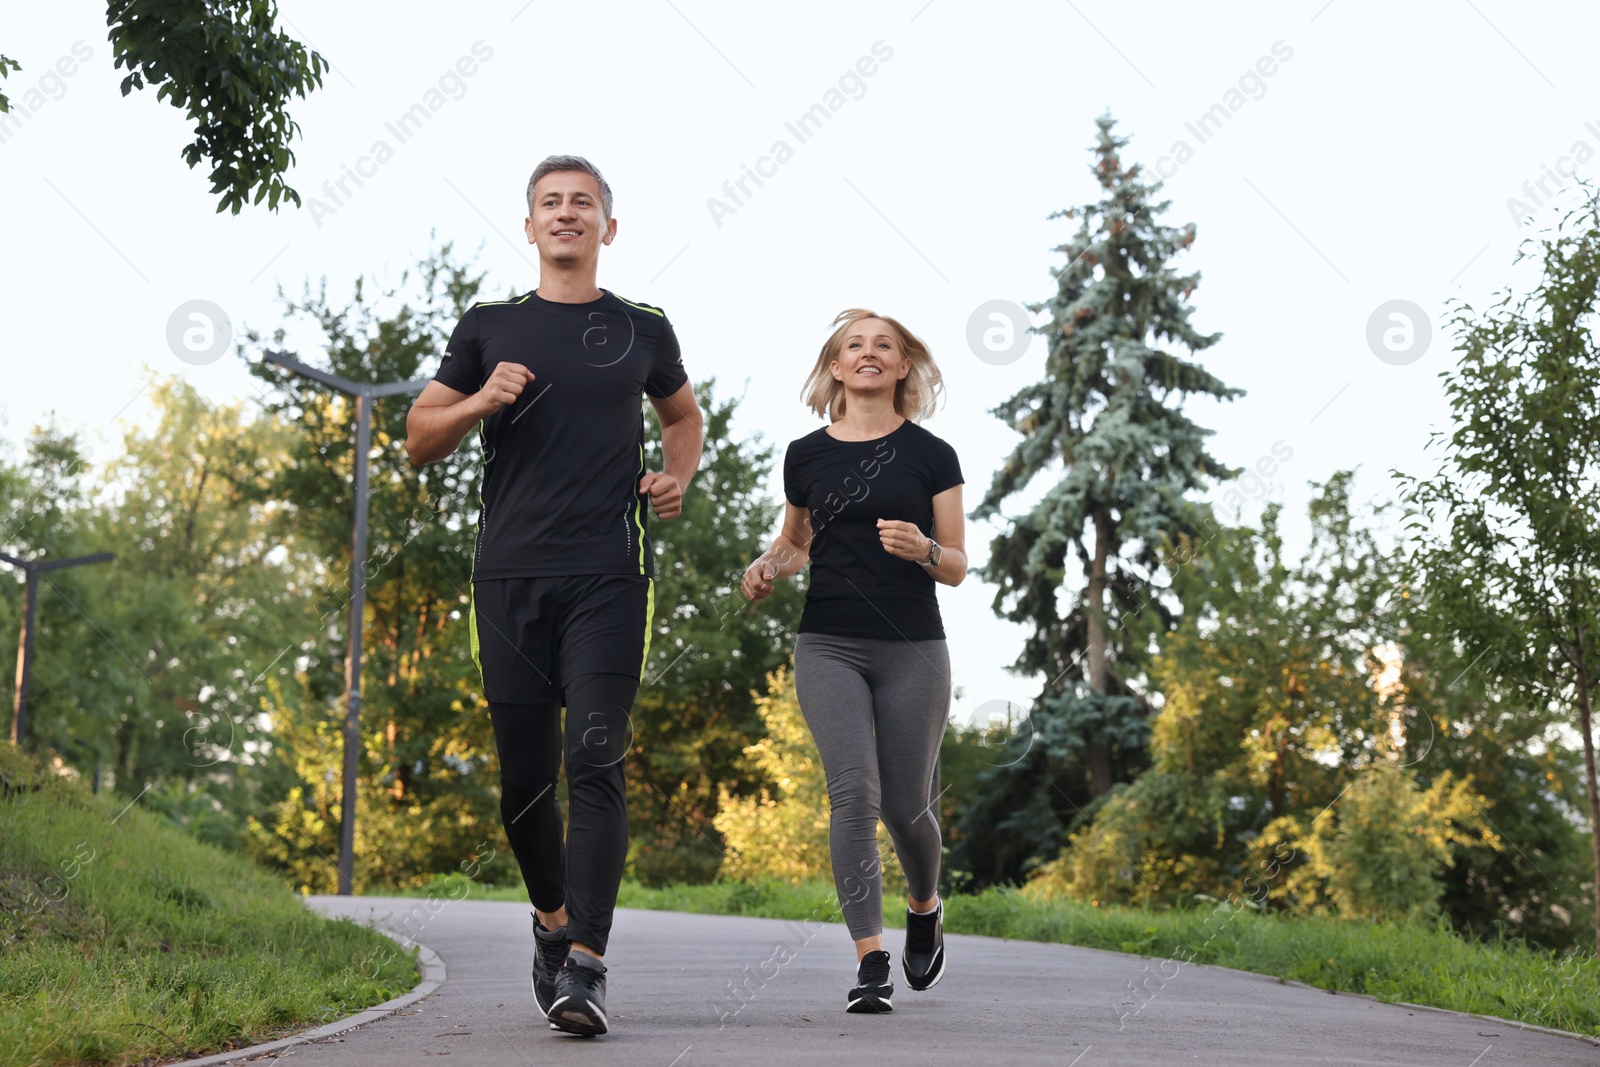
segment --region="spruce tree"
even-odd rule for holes
[[[1023,438],[1009,454],[972,518],[1000,517],[1006,529],[993,539],[982,577],[996,584],[995,612],[1034,628],[1012,670],[1047,679],[1031,717],[1032,740],[1027,756],[991,773],[969,817],[995,833],[971,835],[1000,845],[1010,870],[988,872],[997,879],[1015,878],[1033,859],[1051,855],[1077,811],[1141,765],[1147,707],[1135,686],[1138,657],[1152,632],[1169,626],[1173,612],[1162,602],[1162,576],[1181,564],[1173,548],[1208,538],[1208,513],[1188,496],[1210,480],[1237,475],[1206,452],[1209,433],[1180,410],[1189,394],[1228,399],[1240,396],[1190,358],[1221,339],[1192,327],[1190,298],[1200,274],[1180,274],[1170,264],[1196,237],[1193,223],[1178,229],[1158,221],[1171,202],[1156,199],[1162,183],[1143,181],[1140,164],[1123,165],[1113,117],[1100,116],[1092,170],[1102,192],[1098,201],[1050,215],[1078,221],[1077,233],[1056,249],[1067,261],[1051,271],[1057,291],[1031,311],[1049,311],[1050,323],[1034,329],[1049,339],[1045,374],[993,411]],[[1004,501],[1023,493],[1038,501],[1016,518],[1001,514]],[[987,881],[975,856],[964,867]],[[1008,831],[1025,839],[1003,843]]]

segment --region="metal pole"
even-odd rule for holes
[[[29,564],[24,566],[25,574],[25,604],[19,641],[12,733],[12,742],[20,747],[25,736],[28,705],[28,694],[34,648],[34,632],[36,623],[38,572],[37,566]]]
[[[371,444],[371,406],[375,398],[419,392],[431,379],[384,383],[359,383],[307,365],[281,352],[265,351],[264,359],[355,398],[357,418],[357,444],[354,459],[354,487],[349,642],[346,666],[346,705],[341,813],[340,852],[338,863],[338,894],[349,895],[353,892],[354,836],[359,758],[361,749],[359,723],[361,696],[362,630],[366,585],[365,573],[369,509],[368,460]]]
[[[25,574],[25,605],[19,642],[11,735],[13,743],[20,746],[25,735],[28,706],[28,695],[34,649],[38,591],[38,576],[40,572],[73,566],[105,562],[114,558],[114,554],[107,552],[55,560],[36,560],[28,561],[0,552],[0,560],[22,569]]]
[[[370,421],[371,399],[358,394],[355,398],[357,418],[357,442],[354,460],[353,538],[351,568],[351,590],[349,642],[346,669],[346,715],[344,727],[344,781],[339,866],[339,895],[350,895],[353,890],[354,835],[360,751],[361,747],[359,723],[361,699],[361,677],[369,501],[367,457],[370,451]]]

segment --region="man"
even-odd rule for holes
[[[604,957],[628,845],[623,759],[633,739],[630,711],[640,683],[653,611],[653,560],[646,505],[661,520],[675,517],[701,455],[703,420],[685,373],[674,331],[661,309],[625,300],[595,285],[599,253],[617,234],[611,189],[594,166],[578,156],[551,156],[539,164],[529,181],[526,236],[541,258],[538,288],[516,299],[475,303],[458,322],[435,380],[426,386],[408,414],[406,449],[417,466],[451,455],[474,425],[481,427],[484,469],[469,621],[473,654],[481,673],[501,766],[503,820],[535,910],[534,994],[554,1028],[588,1036],[606,1033]],[[666,471],[644,470],[642,396],[648,396],[661,424]],[[555,783],[565,749],[570,812],[565,844]],[[565,745],[560,713],[566,707]]]

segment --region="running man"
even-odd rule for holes
[[[628,301],[596,285],[599,253],[616,236],[612,191],[597,169],[583,157],[563,155],[541,161],[529,181],[525,233],[541,259],[538,288],[512,300],[477,302],[460,318],[434,381],[424,388],[408,415],[406,449],[414,465],[451,455],[474,425],[480,428],[484,468],[469,621],[473,656],[481,673],[501,766],[501,817],[534,906],[533,992],[555,1029],[588,1036],[606,1033],[604,958],[629,841],[623,760],[634,736],[630,713],[641,679],[653,613],[653,557],[648,518],[673,519],[701,457],[703,419],[684,371],[674,330],[660,308]],[[645,471],[642,402],[647,395],[661,424],[666,471]],[[565,838],[554,784],[565,754],[570,812]]]

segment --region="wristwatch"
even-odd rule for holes
[[[930,547],[928,555],[926,559],[919,561],[920,564],[926,567],[937,566],[941,560],[942,552],[941,546],[930,537]]]

